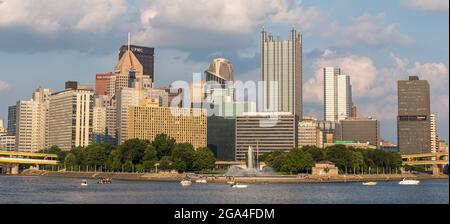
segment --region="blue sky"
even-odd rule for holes
[[[373,116],[381,120],[383,138],[396,142],[396,80],[406,79],[409,74],[418,75],[423,79],[429,80],[432,90],[432,111],[438,115],[438,135],[443,139],[448,139],[449,106],[448,102],[449,62],[449,13],[447,0],[398,0],[367,1],[355,0],[327,1],[322,0],[308,1],[278,0],[170,0],[127,1],[123,0],[68,0],[64,1],[50,0],[1,0],[0,5],[0,98],[0,117],[7,118],[7,106],[21,99],[29,99],[33,90],[40,86],[61,90],[66,80],[77,80],[83,83],[94,83],[95,73],[110,72],[116,63],[118,47],[126,41],[127,32],[132,32],[134,43],[156,47],[155,70],[156,84],[160,86],[169,84],[177,80],[190,80],[192,73],[204,71],[213,57],[220,56],[230,58],[235,68],[236,78],[242,80],[259,80],[259,40],[262,27],[286,39],[293,25],[304,35],[304,113],[323,118],[322,80],[320,69],[324,66],[340,66],[346,74],[351,76],[354,93],[353,97],[361,116]]]

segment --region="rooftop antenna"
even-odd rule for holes
[[[128,34],[128,45],[127,43],[128,47],[128,51],[130,51],[131,37],[131,35],[129,31]]]

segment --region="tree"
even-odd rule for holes
[[[172,152],[173,149],[176,143],[175,139],[168,136],[169,135],[164,134],[161,134],[157,135],[151,144],[153,145],[157,153],[157,158],[160,159],[165,156],[171,156]]]
[[[153,145],[148,145],[144,152],[144,155],[142,159],[143,162],[142,163],[144,171],[151,171],[154,167],[155,164],[157,160],[157,153]]]
[[[104,166],[106,163],[108,159],[110,151],[108,149],[106,145],[100,144],[95,144],[87,147],[84,150],[85,157],[83,158],[85,159],[84,164],[90,167],[97,167]]]
[[[120,158],[122,162],[129,161],[131,161],[133,165],[134,164],[138,164],[142,163],[142,159],[144,155],[144,152],[147,147],[149,143],[149,141],[145,140],[135,139],[131,139],[126,141],[121,145],[119,147],[119,152]]]
[[[186,162],[181,160],[182,159],[176,159],[173,163],[173,165],[172,163],[173,169],[174,169],[179,172],[179,173],[184,172],[187,170],[187,164]]]
[[[194,159],[195,151],[192,145],[188,143],[180,143],[176,144],[172,152],[172,161],[176,162],[177,160],[182,161],[184,162],[186,166],[186,170],[193,170],[192,167]]]
[[[172,169],[172,165],[171,165],[172,163],[170,159],[170,157],[166,156],[164,157],[162,157],[162,159],[160,161],[159,169],[165,171],[173,170]]]
[[[193,164],[192,166],[193,170],[198,171],[209,169],[213,169],[215,166],[216,159],[211,149],[207,148],[200,148],[195,151]]]
[[[64,162],[66,169],[72,170],[76,165],[77,167],[76,159],[75,155],[73,153],[69,153],[65,158],[65,162]]]
[[[120,160],[119,152],[117,149],[112,151],[111,152],[109,156],[106,164],[107,168],[108,169],[112,171],[121,171],[122,166],[122,162]]]
[[[302,147],[302,150],[310,154],[315,162],[319,162],[325,160],[325,151],[324,149],[313,146],[306,146]]]

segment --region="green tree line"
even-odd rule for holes
[[[337,145],[324,148],[320,148],[312,146],[307,146],[300,148],[302,149],[295,148],[286,152],[278,151],[263,155],[260,160],[265,162],[269,166],[280,172],[297,173],[310,172],[316,162],[325,161],[331,161],[338,167],[341,173],[360,173],[363,171],[367,173],[370,169],[371,174],[372,173],[383,170],[390,170],[399,169],[402,165],[401,155],[397,152],[387,152],[376,149],[364,149],[351,147],[347,147],[343,145]]]
[[[125,172],[151,172],[155,170],[155,164],[159,163],[158,170],[165,171],[175,170],[180,172],[192,171],[193,172],[213,169],[216,160],[212,151],[208,148],[201,148],[195,149],[190,143],[177,143],[175,139],[165,134],[161,134],[156,136],[152,142],[146,140],[132,139],[128,140],[117,147],[105,144],[95,144],[85,147],[78,147],[74,148],[70,151],[63,151],[56,147],[41,151],[41,152],[57,154],[59,161],[63,163],[67,171],[92,171]]]

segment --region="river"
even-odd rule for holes
[[[113,180],[112,185],[97,185],[95,180],[88,180],[89,185],[84,187],[80,185],[81,179],[72,178],[7,176],[0,176],[0,204],[13,204],[17,203],[24,204],[59,204],[63,203],[88,204],[215,204],[449,204],[449,179],[431,180],[424,180],[417,186],[399,186],[397,181],[379,182],[377,186],[364,186],[360,183],[330,183],[308,184],[250,184],[247,189],[235,189],[223,184],[194,184],[186,188],[181,187],[179,183],[170,182],[130,181]]]

